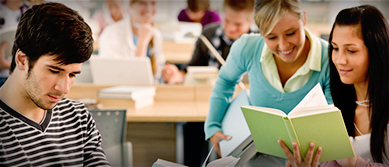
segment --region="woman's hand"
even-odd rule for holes
[[[220,157],[221,155],[220,148],[219,146],[219,142],[222,140],[230,140],[231,138],[231,136],[225,135],[220,131],[216,132],[210,139],[211,142],[214,147],[215,151],[217,152]]]
[[[153,28],[154,30],[152,23],[152,18],[154,18],[150,16],[148,17],[145,16],[143,20],[143,22],[137,23],[139,22],[135,22],[134,25],[137,29],[138,33],[138,37],[139,41],[140,42],[148,44],[152,38],[153,36]]]
[[[293,148],[293,152],[296,154],[293,154],[285,144],[283,141],[279,140],[278,141],[285,154],[289,160],[287,164],[285,165],[288,167],[317,167],[319,162],[320,156],[322,152],[322,148],[320,147],[317,149],[316,154],[313,158],[315,144],[311,142],[306,156],[305,161],[302,161],[297,143],[295,142],[292,143]]]

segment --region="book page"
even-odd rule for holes
[[[236,158],[232,156],[228,156],[228,157],[221,158],[213,161],[208,164],[207,167],[234,167],[237,162],[238,162],[240,158]]]
[[[272,108],[263,107],[251,106],[247,105],[245,106],[241,106],[243,107],[254,110],[257,110],[262,112],[269,113],[274,115],[283,116],[287,116],[284,112],[278,109]]]
[[[310,106],[301,108],[297,108],[293,113],[289,113],[288,118],[292,118],[305,116],[314,115],[322,113],[332,112],[333,111],[338,111],[339,109],[333,105],[322,105],[318,106]]]
[[[318,83],[315,87],[310,90],[310,91],[300,102],[290,113],[291,113],[297,109],[298,108],[313,106],[329,105],[328,104],[326,100],[325,96],[322,89],[320,85],[320,83]]]

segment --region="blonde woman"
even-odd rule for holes
[[[248,72],[250,87],[251,104],[255,106],[268,107],[280,109],[286,113],[290,112],[317,83],[320,83],[324,93],[328,102],[332,103],[329,84],[328,51],[328,42],[320,39],[311,34],[309,30],[305,28],[306,22],[306,13],[300,9],[301,5],[298,0],[263,0],[256,2],[255,7],[257,9],[255,15],[255,21],[259,28],[261,34],[242,35],[232,46],[225,65],[221,67],[218,77],[210,98],[210,107],[208,116],[205,123],[205,127],[206,139],[210,140],[220,154],[218,143],[222,140],[229,140],[231,137],[221,131],[221,123],[236,87],[242,77],[243,73]],[[245,166],[253,165],[274,166],[284,166],[288,160],[260,153],[258,153]]]
[[[162,45],[163,39],[160,31],[153,27],[152,23],[156,10],[156,0],[130,0],[130,18],[121,20],[106,27],[99,38],[99,56],[122,57],[150,57],[152,64],[155,81],[158,82],[161,78],[161,71],[165,64],[165,58],[162,52]]]

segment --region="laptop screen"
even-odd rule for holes
[[[91,72],[94,84],[120,84],[143,85],[150,85],[154,84],[154,79],[151,66],[150,59],[146,57],[138,58],[139,57],[127,58],[120,58],[92,56],[89,61],[90,61]]]

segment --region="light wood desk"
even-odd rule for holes
[[[148,106],[137,110],[131,109],[127,110],[127,140],[133,143],[134,166],[150,166],[155,162],[158,157],[166,160],[173,161],[183,164],[184,152],[183,145],[184,141],[183,136],[183,126],[185,122],[204,122],[208,113],[208,109],[209,105],[208,100],[211,94],[212,85],[158,85],[156,91],[155,102],[152,106]],[[98,90],[116,85],[74,84],[66,96],[67,98],[74,99],[89,98],[96,99]]]
[[[193,51],[194,51],[195,43],[179,43],[172,41],[164,41],[163,44],[163,52],[166,58],[166,61],[170,63],[179,64],[185,64],[189,62],[192,57]]]
[[[211,94],[212,85],[158,85],[156,91],[156,96],[154,97],[155,103],[150,106],[136,110],[132,108],[127,109],[127,116],[126,120],[129,122],[204,122],[207,115],[209,105],[208,100]],[[82,84],[74,84],[66,96],[66,97],[72,99],[91,98],[96,100],[98,90],[108,87],[115,86],[113,85],[104,85]]]

